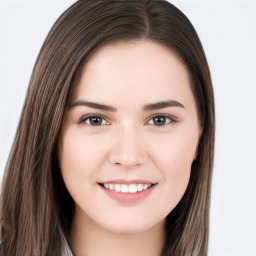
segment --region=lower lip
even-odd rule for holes
[[[149,188],[145,190],[134,193],[128,193],[116,192],[115,190],[111,190],[107,189],[103,186],[99,185],[104,192],[111,198],[121,203],[135,203],[143,200],[147,197],[149,196],[156,186],[157,185],[152,186]]]

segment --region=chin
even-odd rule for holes
[[[143,233],[153,228],[161,226],[161,227],[165,225],[164,224],[165,220],[155,223],[156,222],[144,222],[140,219],[138,220],[131,220],[129,221],[125,220],[113,223],[112,222],[110,226],[109,223],[105,227],[105,229],[113,233],[124,235],[133,235]]]

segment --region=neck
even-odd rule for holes
[[[75,256],[95,256],[93,255],[102,256],[110,255],[113,256],[139,256],[143,255],[152,256],[160,256],[164,243],[164,220],[160,223],[159,223],[145,231],[141,232],[128,233],[116,233],[106,229],[100,226],[95,222],[87,216],[87,218],[82,218],[75,214],[72,224],[71,231],[71,245]]]

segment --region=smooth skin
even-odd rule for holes
[[[91,56],[76,75],[70,96],[67,110],[65,115],[59,143],[59,160],[64,181],[68,190],[75,202],[75,211],[71,233],[71,245],[76,256],[102,255],[123,256],[156,256],[160,255],[164,241],[164,224],[166,216],[172,211],[181,199],[188,185],[192,163],[196,155],[197,147],[201,131],[197,113],[195,100],[192,93],[186,68],[170,49],[155,42],[141,40],[137,41],[115,43],[103,47]],[[114,179],[132,180],[137,179],[147,180],[155,184],[152,193],[141,201],[133,203],[121,203],[107,196],[103,191],[99,184]],[[107,105],[109,109],[97,109],[94,105],[81,103],[81,101]],[[169,102],[161,105],[156,108],[158,102]]]

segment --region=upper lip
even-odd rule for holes
[[[126,185],[133,184],[156,184],[156,182],[153,182],[149,180],[141,179],[134,179],[130,180],[120,179],[112,179],[114,180],[109,180],[101,182],[99,183],[102,184],[128,184]]]

